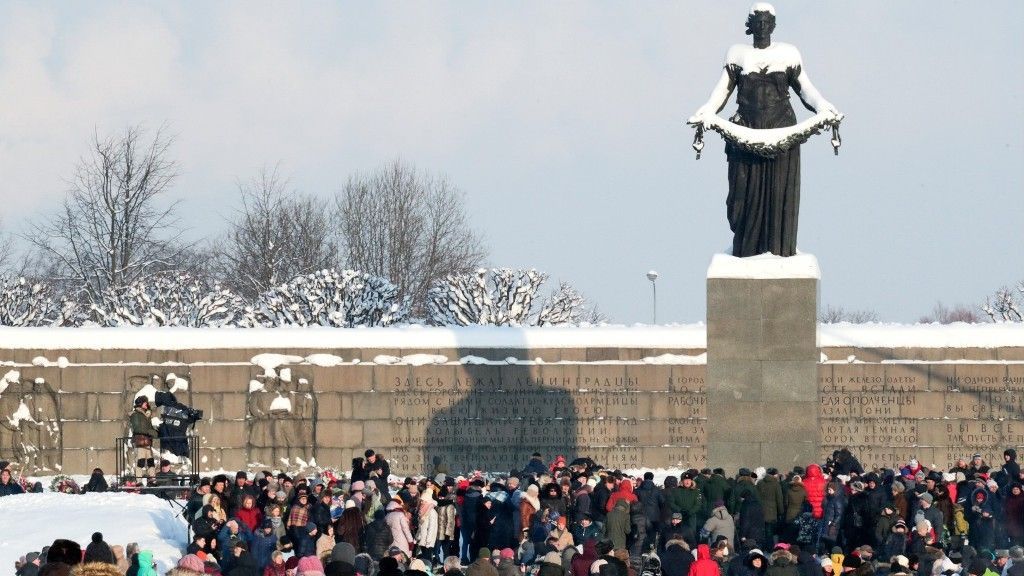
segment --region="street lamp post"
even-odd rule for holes
[[[652,325],[656,325],[656,305],[657,301],[656,290],[656,279],[658,278],[658,274],[655,270],[650,270],[646,275],[652,286]]]

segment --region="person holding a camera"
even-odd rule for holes
[[[157,429],[153,426],[149,412],[150,406],[148,398],[144,396],[140,396],[135,399],[133,411],[130,416],[129,421],[131,430],[136,462],[136,477],[144,476],[152,478],[155,467],[153,452],[153,441],[158,435]]]

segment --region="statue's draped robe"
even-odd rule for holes
[[[798,145],[772,158],[766,158],[739,149],[727,142],[729,192],[727,199],[728,220],[734,234],[733,255],[743,257],[769,252],[781,256],[795,255],[800,192],[800,153]],[[792,66],[783,71],[745,71],[733,63],[725,67],[736,90],[738,110],[732,121],[740,125],[757,129],[789,127],[798,123],[789,98],[789,86],[796,86],[801,71],[799,66]]]

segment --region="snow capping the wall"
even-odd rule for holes
[[[585,348],[590,347],[704,350],[706,346],[706,327],[703,323],[687,324],[580,327],[513,328],[488,326],[458,327],[405,326],[384,328],[333,328],[311,327],[281,328],[158,328],[136,327],[110,328],[22,328],[0,327],[0,349],[56,350],[77,349],[176,350],[199,349],[290,349],[333,350],[349,348],[422,350],[479,348],[490,349]],[[819,324],[819,346],[824,347],[900,348],[979,348],[1024,347],[1024,323],[986,324],[897,324],[875,323],[859,324]],[[337,357],[319,356],[304,360],[317,365],[336,365],[343,360]],[[268,356],[265,368],[277,368]]]

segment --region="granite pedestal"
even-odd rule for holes
[[[708,428],[707,458],[710,465],[724,467],[730,475],[742,466],[774,466],[784,470],[817,460],[819,436],[817,382],[817,318],[819,271],[816,259],[810,254],[784,258],[768,255],[742,259],[717,254],[709,267],[707,276]]]

